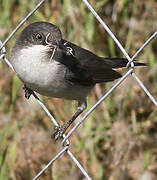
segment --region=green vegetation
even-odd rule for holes
[[[157,180],[157,164],[156,160],[157,154],[157,112],[156,108],[134,79],[130,76],[92,113],[73,135],[70,139],[72,152],[94,180],[124,180],[128,179],[133,180],[139,179],[146,172]],[[24,97],[23,86],[20,81],[8,67],[5,63],[1,62],[0,65],[0,179],[5,180],[29,180],[39,172],[51,159],[61,149],[60,142],[54,142],[51,138],[53,127],[51,122],[44,112],[32,97],[27,101]],[[119,49],[101,26],[81,1],[64,0],[49,0],[35,13],[15,35],[6,46],[8,60],[10,57],[12,48],[21,30],[28,24],[35,21],[48,21],[59,26],[63,34],[64,38],[92,51],[101,56],[110,56],[114,57],[123,55]],[[92,5],[126,49],[131,57],[157,29],[157,13],[156,9],[157,5],[157,1],[153,0],[145,1],[137,1],[121,0],[117,1],[105,0],[90,0]],[[9,34],[18,24],[34,7],[38,0],[0,0],[0,38],[3,42]],[[135,72],[142,81],[154,96],[157,97],[157,42],[155,38],[136,59],[147,63],[149,67],[136,68]],[[40,180],[72,180],[70,179],[80,180],[85,179],[80,171],[67,155],[65,155],[54,163],[42,176]],[[62,100],[43,97],[43,101],[58,121],[61,124],[69,119],[75,110],[73,102]],[[88,110],[96,102],[115,82],[104,85],[97,85],[88,98]],[[119,71],[123,74],[128,70],[124,69]]]

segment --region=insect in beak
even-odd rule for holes
[[[50,58],[50,62],[51,62],[55,54],[57,47],[57,45],[55,44],[51,44],[53,43],[48,42],[48,38],[50,35],[50,33],[48,33],[45,40],[46,44],[48,47],[52,48],[52,54]]]

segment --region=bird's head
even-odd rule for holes
[[[16,43],[25,46],[42,45],[46,46],[47,45],[59,45],[59,43],[62,39],[62,34],[59,28],[56,26],[50,23],[46,22],[36,22],[29,25],[22,31],[21,35]]]
[[[59,48],[65,51],[69,51],[69,50],[62,39],[62,34],[59,28],[56,26],[50,23],[46,22],[36,22],[27,26],[22,32],[19,38],[16,43],[16,46],[14,46],[19,48],[17,49],[24,49],[29,48],[29,52],[32,54],[37,54],[40,56],[40,54],[43,56],[47,55],[49,53],[52,59],[55,53],[57,48]],[[36,53],[35,52],[36,50]]]

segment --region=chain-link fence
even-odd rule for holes
[[[120,43],[113,33],[112,33],[110,29],[100,17],[94,9],[89,3],[87,0],[82,0],[82,3],[84,3],[99,22],[107,32],[109,35],[114,41],[120,49],[121,51],[128,60],[128,70],[125,75],[122,76],[120,80],[118,80],[108,92],[100,99],[98,101],[94,106],[90,108],[90,109],[76,124],[70,131],[67,135],[64,135],[64,138],[62,142],[62,148],[53,158],[33,179],[34,180],[38,179],[43,173],[46,169],[47,169],[59,158],[64,154],[68,154],[71,159],[78,167],[83,174],[88,180],[92,179],[88,174],[80,163],[75,156],[71,153],[70,148],[70,143],[68,139],[70,136],[74,134],[74,133],[90,114],[113,92],[127,77],[131,75],[141,88],[141,92],[143,90],[148,96],[149,98],[155,106],[157,106],[157,102],[156,100],[140,79],[138,77],[134,71],[134,63],[133,61],[142,51],[157,35],[157,31],[148,39],[134,55],[134,56],[130,57]],[[5,48],[5,46],[8,42],[14,35],[16,32],[28,19],[46,0],[41,0],[36,6],[21,22],[12,32],[5,41],[0,43],[0,50],[1,54],[0,55],[0,59],[1,59],[6,62],[11,69],[14,70],[11,64],[7,58],[6,59],[6,54],[7,52]],[[59,125],[55,119],[40,99],[35,95],[34,97],[49,117],[55,126]]]

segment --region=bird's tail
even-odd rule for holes
[[[129,59],[123,58],[103,58],[104,61],[105,59],[105,63],[110,66],[112,67],[110,68],[119,68],[126,67],[129,61],[127,60]],[[135,59],[134,61],[134,65],[137,66],[146,66],[146,64],[145,63],[137,62]]]

